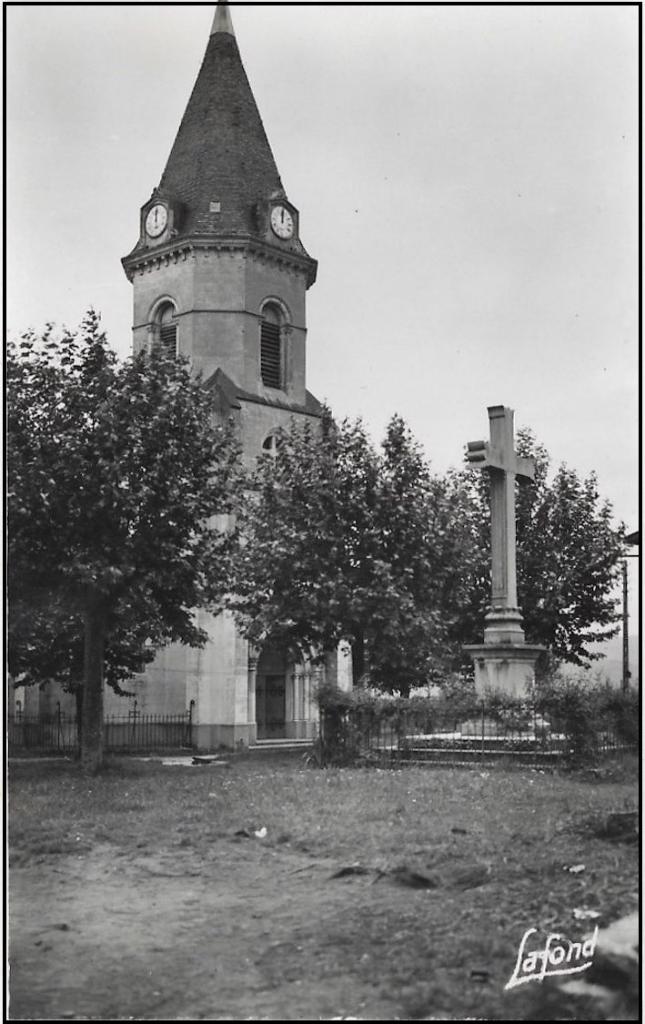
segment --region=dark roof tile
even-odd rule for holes
[[[185,215],[179,234],[255,234],[254,206],[260,200],[276,196],[286,198],[272,152],[243,66],[235,37],[227,32],[220,31],[210,36],[205,56],[159,186],[158,193],[184,203]],[[220,203],[220,212],[211,212],[211,203]]]

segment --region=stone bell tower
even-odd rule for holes
[[[250,463],[264,450],[272,450],[274,432],[292,419],[320,419],[321,406],[306,388],[306,291],[315,281],[317,265],[301,244],[299,212],[285,193],[242,62],[226,2],[217,5],[204,58],[160,182],[140,211],[138,242],[121,263],[134,288],[133,351],[160,345],[187,357],[212,391],[214,408],[237,421],[244,459]],[[202,652],[174,646],[162,651],[139,683],[139,699],[151,713],[182,711],[193,699],[201,747],[252,741],[258,736],[307,736],[312,725],[311,678],[305,678],[305,667],[291,665],[279,651],[251,652],[226,613],[215,618],[200,612],[199,621],[213,640]]]

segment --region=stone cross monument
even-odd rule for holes
[[[485,619],[484,644],[464,647],[474,659],[476,690],[481,693],[486,687],[500,689],[519,696],[525,694],[528,683],[533,680],[535,662],[544,647],[525,644],[522,619],[517,600],[515,514],[515,477],[533,479],[535,470],[534,460],[517,456],[514,450],[513,427],[513,410],[503,406],[488,407],[490,430],[490,442],[478,441],[468,443],[466,456],[469,463],[489,470],[491,485],[491,518],[492,594],[491,605]]]

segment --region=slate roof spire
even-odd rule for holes
[[[227,3],[220,2],[217,6],[205,55],[156,194],[179,201],[185,209],[179,236],[202,234],[253,234],[256,229],[254,214],[256,204],[271,197],[286,198],[272,152],[242,63]]]
[[[235,36],[229,5],[225,0],[218,0],[215,12],[211,31],[211,35],[222,32]]]

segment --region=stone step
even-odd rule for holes
[[[255,744],[250,744],[248,748],[249,752],[255,751],[259,752],[266,751],[273,751],[302,750],[310,748],[313,743],[313,739],[295,739],[281,738],[277,739],[257,740]]]

